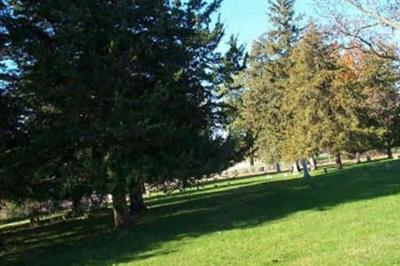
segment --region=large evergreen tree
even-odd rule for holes
[[[365,116],[364,94],[359,82],[353,76],[353,71],[341,63],[341,58],[338,54],[337,46],[330,44],[318,30],[315,25],[311,23],[302,39],[295,48],[291,54],[293,65],[290,71],[290,88],[284,102],[284,111],[288,117],[284,141],[284,153],[288,160],[304,159],[326,150],[335,156],[338,168],[342,168],[341,153],[356,147],[360,149],[360,143],[366,143],[366,139],[377,132],[366,123]]]
[[[284,133],[284,138],[282,149],[283,156],[286,161],[291,161],[302,160],[303,164],[306,159],[319,153],[326,147],[327,143],[332,137],[328,131],[333,129],[329,118],[334,115],[330,109],[331,105],[331,84],[337,71],[332,48],[317,30],[315,25],[311,22],[300,42],[296,45],[291,54],[290,59],[293,64],[289,71],[289,80],[287,93],[283,103],[283,107],[282,112],[285,112],[287,116],[287,126]],[[303,173],[308,176],[307,171]]]
[[[94,190],[113,194],[114,220],[116,226],[124,226],[128,219],[126,195],[130,190],[133,199],[141,200],[143,182],[203,175],[220,169],[221,162],[232,163],[232,139],[215,136],[216,128],[225,121],[217,97],[217,90],[228,75],[228,64],[224,64],[224,57],[215,51],[224,33],[221,22],[212,23],[211,16],[219,7],[220,1],[208,2],[193,0],[182,3],[178,1],[79,1],[6,1],[9,10],[6,25],[11,41],[8,49],[20,73],[14,85],[18,96],[28,114],[24,116],[23,126],[30,137],[29,145],[24,145],[8,157],[13,159],[1,178],[25,180],[30,192],[26,197],[71,197],[77,199],[84,194]]]
[[[158,102],[150,102],[157,94],[155,89],[156,77],[161,68],[156,66],[160,61],[155,57],[162,55],[160,49],[156,49],[159,40],[153,39],[155,29],[165,20],[166,6],[161,3],[155,3],[124,1],[114,2],[90,1],[77,3],[70,1],[23,1],[13,2],[9,1],[11,11],[7,29],[10,34],[13,59],[21,72],[16,89],[30,113],[24,124],[33,140],[15,155],[15,165],[25,170],[12,172],[12,177],[20,179],[29,179],[32,189],[32,196],[37,198],[43,192],[52,197],[59,196],[63,190],[70,191],[90,179],[91,189],[104,189],[113,194],[114,201],[115,221],[117,226],[125,222],[125,191],[129,176],[142,157],[133,156],[142,152],[152,117],[146,115],[141,110],[153,114],[149,109]],[[157,20],[153,19],[157,13]]]
[[[293,47],[297,40],[299,32],[294,14],[294,0],[271,0],[269,14],[272,29],[255,41],[249,59],[249,66],[246,70],[244,79],[247,90],[243,96],[244,102],[244,114],[245,120],[252,130],[258,150],[259,157],[265,161],[271,163],[277,163],[282,160],[282,146],[286,122],[285,114],[282,110],[282,103],[288,89],[288,73],[291,66],[289,55]]]

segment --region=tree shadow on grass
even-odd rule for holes
[[[146,199],[146,203],[152,206],[161,206],[166,205],[179,204],[185,201],[194,200],[198,199],[200,197],[207,197],[206,194],[210,195],[215,193],[215,190],[231,189],[250,185],[262,182],[260,179],[254,179],[255,175],[251,177],[247,178],[234,179],[218,180],[213,183],[209,183],[204,187],[198,189],[194,188],[189,189],[184,191],[175,191],[170,194],[159,195],[151,197]]]
[[[57,225],[18,233],[9,233],[10,242],[6,244],[6,250],[0,260],[7,264],[54,265],[110,265],[114,263],[134,262],[179,251],[179,247],[192,238],[215,232],[237,228],[248,228],[279,219],[299,211],[312,210],[325,211],[343,203],[368,199],[400,193],[400,161],[383,161],[359,165],[339,171],[317,176],[309,180],[299,178],[274,181],[260,180],[253,182],[244,182],[241,187],[234,187],[230,189],[202,194],[184,195],[174,202],[172,196],[168,196],[164,206],[155,207],[139,218],[132,228],[111,232],[109,226],[109,216],[97,219]],[[167,248],[162,247],[164,243],[178,239]],[[29,242],[33,240],[43,245],[37,247]],[[52,242],[51,237],[58,238],[58,242]]]

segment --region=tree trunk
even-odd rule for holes
[[[250,153],[249,160],[250,167],[253,167],[254,165],[254,154],[252,153]]]
[[[128,222],[128,215],[126,198],[125,189],[121,188],[122,189],[115,189],[112,194],[113,207],[114,219],[114,228],[120,228],[126,226]]]
[[[279,163],[276,163],[275,166],[276,173],[280,173],[281,172],[281,168]]]
[[[301,162],[303,170],[303,177],[305,178],[309,178],[311,177],[308,170],[307,165],[307,161],[304,159],[302,159]]]
[[[355,157],[356,159],[356,163],[359,164],[361,163],[361,157],[360,152],[356,152]]]
[[[298,161],[296,161],[293,165],[293,175],[298,175],[299,173],[299,168]]]
[[[317,170],[318,168],[317,161],[315,157],[316,156],[311,156],[310,160],[311,170]]]
[[[129,193],[130,205],[130,215],[132,216],[145,210],[147,210],[147,208],[144,202],[143,198],[144,188],[144,184],[138,184],[140,185],[132,186]]]
[[[340,153],[337,153],[335,156],[335,162],[337,169],[342,169],[343,167],[343,165]]]
[[[254,153],[252,150],[249,156],[249,171],[250,173],[254,172],[255,168],[254,166],[255,162]]]
[[[393,159],[393,154],[390,146],[389,148],[388,146],[387,151],[387,158],[389,159]]]
[[[142,194],[146,194],[147,192],[145,185],[145,184],[143,181],[142,188]]]
[[[184,179],[180,179],[179,182],[179,189],[180,191],[184,191],[189,186],[187,178],[182,178]]]
[[[75,197],[72,199],[72,203],[73,213],[74,215],[79,216],[83,214],[83,211],[81,203],[81,197]]]

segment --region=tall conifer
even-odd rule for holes
[[[269,163],[276,163],[282,161],[282,147],[286,122],[286,116],[282,110],[282,104],[288,89],[289,77],[289,70],[291,66],[289,55],[298,38],[299,30],[296,24],[296,19],[294,15],[294,0],[269,0],[270,9],[268,13],[272,29],[255,41],[249,59],[249,66],[245,73],[244,79],[247,90],[243,96],[244,102],[244,114],[245,120],[252,130],[258,150],[257,152],[260,158]]]

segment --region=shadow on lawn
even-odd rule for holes
[[[237,228],[247,228],[284,217],[298,211],[313,209],[323,211],[343,203],[396,194],[400,192],[400,161],[383,161],[351,167],[340,171],[314,177],[310,180],[296,179],[263,182],[262,178],[252,182],[244,182],[241,187],[204,194],[185,194],[174,201],[174,195],[159,199],[152,204],[166,203],[168,205],[153,208],[140,218],[135,226],[129,229],[113,232],[109,228],[110,216],[86,221],[75,221],[46,227],[2,234],[7,237],[4,250],[0,259],[8,265],[12,263],[36,265],[107,265],[118,263],[139,261],[154,256],[163,255],[178,251],[180,245],[194,237],[219,231]],[[169,250],[161,248],[164,242],[178,239],[179,242],[171,244]]]

